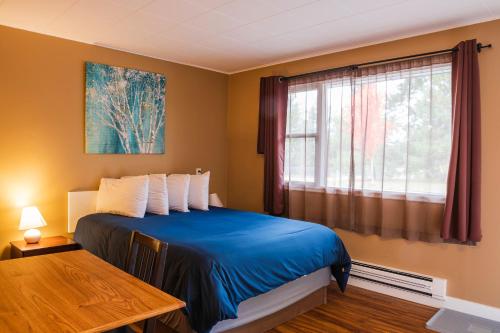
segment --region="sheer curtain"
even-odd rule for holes
[[[368,234],[377,234],[387,237],[401,237],[414,240],[439,241],[446,192],[451,142],[451,53],[434,56],[293,79],[289,80],[287,121],[285,151],[285,180],[288,186],[288,197],[287,204],[290,217],[319,222],[331,227],[337,227]]]

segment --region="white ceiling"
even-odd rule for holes
[[[227,73],[231,73],[265,65],[329,52],[468,24],[500,18],[500,0],[0,0],[0,24],[64,38],[126,51]]]

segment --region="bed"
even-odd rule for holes
[[[341,290],[345,290],[350,268],[350,258],[341,240],[332,230],[321,225],[254,213],[222,208],[210,207],[209,211],[193,210],[189,213],[172,212],[167,216],[148,214],[142,219],[131,218],[108,214],[89,214],[79,219],[75,230],[74,239],[86,249],[119,268],[124,267],[130,234],[134,229],[169,243],[163,290],[186,302],[186,307],[183,313],[190,327],[198,333],[228,331],[278,311],[291,304],[314,293],[329,284],[332,274]]]

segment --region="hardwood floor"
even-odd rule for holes
[[[328,289],[328,303],[295,318],[267,332],[270,333],[298,333],[309,332],[313,333],[346,332],[372,333],[405,332],[433,332],[425,328],[425,323],[436,313],[437,309],[417,304],[348,285],[345,295],[341,293],[336,285],[331,284]]]

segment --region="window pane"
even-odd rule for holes
[[[406,183],[407,163],[408,129],[409,74],[406,73],[398,78],[387,81],[386,119],[385,151],[384,166],[384,178],[383,191],[399,192],[403,193],[406,192]]]
[[[317,129],[317,102],[318,92],[315,88],[311,90],[303,91],[292,91],[289,95],[289,103],[287,127],[287,134],[295,134],[316,133]]]
[[[326,186],[338,188],[348,188],[349,183],[351,160],[351,137],[350,133],[351,129],[351,91],[350,80],[337,80],[339,81],[327,83],[326,92],[326,102],[327,140],[327,164],[325,172]]]
[[[362,174],[362,187],[364,190],[377,191],[382,191],[383,187],[384,157],[385,129],[386,87],[385,80],[380,80],[380,77],[375,77],[366,84],[365,104],[363,103],[366,118],[364,132],[364,140]]]
[[[316,137],[309,137],[307,138],[287,138],[285,146],[285,180],[293,182],[309,182],[313,183],[315,179],[315,153]]]
[[[409,127],[408,158],[407,191],[411,193],[429,193],[431,180],[429,171],[430,161],[431,138],[432,134],[431,121],[432,108],[431,97],[431,88],[430,76],[416,75],[411,78],[409,83],[410,94],[408,122],[412,125]]]
[[[354,97],[355,103],[353,108],[354,116],[353,154],[354,162],[354,189],[359,190],[382,191],[383,165],[383,155],[385,128],[385,82],[379,79],[384,77],[374,76],[356,80]]]
[[[431,146],[429,159],[430,161],[428,168],[428,179],[432,182],[428,193],[446,194],[448,170],[451,151],[452,115],[451,76],[451,68],[447,67],[439,71],[434,70],[432,76],[432,94],[431,103],[432,101],[431,117],[430,121],[432,130],[429,141]]]

